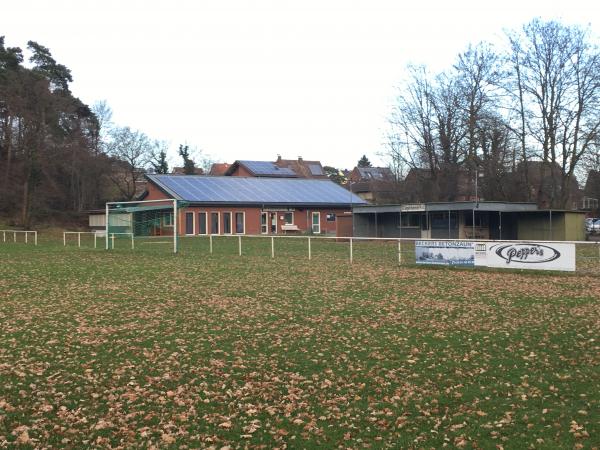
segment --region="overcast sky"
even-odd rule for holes
[[[469,43],[500,40],[504,29],[517,28],[535,17],[558,19],[568,24],[590,25],[596,37],[600,26],[600,1],[584,0],[433,1],[267,0],[163,1],[1,0],[0,35],[6,35],[6,45],[25,47],[29,39],[48,47],[57,61],[71,69],[74,80],[70,89],[88,105],[105,99],[113,111],[113,120],[171,143],[170,162],[179,162],[175,151],[180,142],[199,148],[216,160],[231,162],[237,159],[275,160],[277,154],[290,158],[318,159],[327,165],[351,168],[364,153],[375,163],[382,164],[387,120],[407,63],[423,63],[436,71],[447,67]]]

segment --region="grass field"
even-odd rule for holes
[[[174,256],[155,245],[132,252],[125,247],[111,252],[65,247],[59,241],[33,246],[0,243],[0,446],[63,447],[115,447],[390,448],[596,448],[600,447],[600,280],[598,276],[414,268],[380,263],[378,256],[395,259],[394,248],[375,246],[369,255],[359,252],[354,265],[347,263],[345,245],[326,251],[315,247],[311,262],[294,245],[278,247],[276,259],[271,259],[268,242],[245,246],[242,258],[236,255],[235,240],[211,254],[190,251]]]

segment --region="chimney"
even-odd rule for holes
[[[302,156],[298,156],[298,161],[300,162],[304,161],[303,160]]]
[[[281,162],[281,155],[279,154],[277,154],[277,161],[275,162]]]

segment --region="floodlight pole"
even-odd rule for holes
[[[472,235],[471,239],[475,239],[475,207],[478,207],[478,172],[476,168],[475,173],[475,204],[472,210]]]
[[[108,250],[109,248],[109,238],[108,234],[109,228],[109,205],[110,204],[106,203],[105,208],[105,249]]]
[[[177,200],[175,199],[173,200],[174,210],[174,253],[177,253],[178,249],[178,224],[177,217],[178,213],[177,206]]]

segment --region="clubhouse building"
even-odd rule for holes
[[[306,178],[281,178],[229,176],[203,176],[159,175],[147,175],[146,191],[140,200],[176,199],[182,206],[178,208],[178,235],[234,234],[267,235],[294,233],[338,234],[338,218],[343,216],[349,219],[353,207],[367,205],[366,201],[328,179]],[[154,235],[173,235],[173,220],[166,216],[159,227],[153,230]]]

